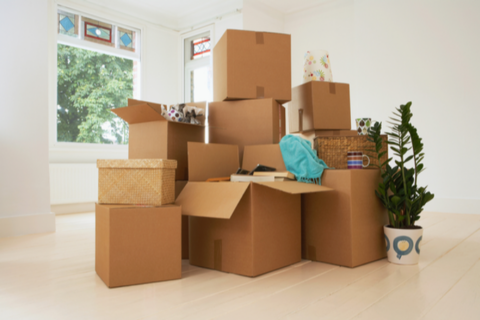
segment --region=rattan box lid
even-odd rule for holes
[[[134,169],[138,168],[153,169],[159,168],[168,169],[177,169],[177,160],[152,159],[106,159],[97,159],[97,168],[127,168]]]

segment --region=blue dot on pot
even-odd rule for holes
[[[410,237],[406,236],[400,236],[396,238],[395,237],[393,244],[393,248],[397,254],[397,258],[400,260],[403,255],[407,255],[412,251],[413,247],[413,241]],[[400,244],[401,241],[406,241],[408,246],[407,248],[404,243]]]
[[[390,248],[390,242],[389,238],[385,235],[383,236],[385,236],[386,244],[386,251],[388,252]]]

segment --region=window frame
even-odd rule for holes
[[[215,24],[211,24],[191,31],[184,32],[180,34],[180,43],[179,52],[181,53],[180,66],[180,74],[181,74],[179,86],[180,87],[179,94],[179,101],[184,102],[190,102],[190,96],[187,100],[186,92],[187,94],[187,88],[190,88],[190,79],[189,75],[191,71],[200,67],[211,65],[210,66],[213,70],[213,49],[215,45]],[[185,39],[197,36],[202,34],[209,31],[210,43],[210,56],[203,58],[190,60],[188,64],[185,61],[185,57],[184,55],[186,51],[185,44]],[[213,98],[213,86],[211,94]],[[207,111],[207,117],[208,115],[208,109]]]
[[[61,142],[57,141],[57,45],[62,44],[124,58],[135,60],[140,62],[138,79],[140,99],[143,95],[144,66],[142,62],[144,47],[145,30],[142,25],[133,21],[128,17],[121,17],[101,12],[94,9],[77,5],[68,1],[52,1],[49,12],[50,35],[49,40],[50,49],[49,58],[49,73],[48,80],[50,85],[49,94],[49,153],[50,163],[84,163],[95,162],[98,158],[113,159],[126,159],[128,156],[128,145],[101,144],[89,143],[67,142]],[[112,24],[118,27],[138,31],[136,38],[136,44],[137,52],[133,52],[119,48],[115,48],[58,33],[58,29],[57,13],[60,10],[82,15],[88,18],[97,19],[103,22]],[[82,26],[79,26],[79,35],[83,32]],[[119,23],[115,21],[124,21],[124,23]]]

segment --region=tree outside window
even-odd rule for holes
[[[107,144],[128,144],[128,125],[122,120],[113,114],[109,109],[127,106],[127,98],[133,98],[135,62],[131,60],[62,44],[58,44],[57,75],[57,141],[64,142],[96,143]]]

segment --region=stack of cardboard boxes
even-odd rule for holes
[[[313,82],[291,89],[291,60],[290,35],[236,30],[227,30],[213,50],[214,81],[214,102],[209,104],[209,143],[205,145],[205,127],[169,121],[161,116],[162,105],[130,99],[128,107],[115,109],[116,114],[130,124],[129,159],[174,159],[178,162],[175,180],[176,206],[142,208],[133,206],[97,206],[97,238],[96,271],[108,286],[116,286],[180,278],[180,255],[194,265],[247,276],[256,276],[298,262],[303,258],[349,266],[363,264],[386,256],[378,228],[384,224],[382,207],[375,198],[374,189],[378,180],[378,170],[328,170],[322,177],[322,186],[296,182],[205,182],[210,178],[226,177],[242,168],[250,171],[258,164],[274,167],[278,171],[286,171],[278,143],[285,134],[285,108],[281,105],[291,100],[289,116],[291,132],[311,132],[311,136],[326,134],[350,134],[350,104],[348,84]],[[163,218],[179,206],[183,215],[181,227],[172,213],[172,221]],[[165,270],[172,273],[165,277]],[[158,276],[160,268],[164,274]],[[205,108],[205,104],[195,104]]]
[[[302,257],[306,259],[353,267],[386,257],[383,232],[383,227],[387,222],[387,215],[385,209],[375,195],[375,190],[381,180],[379,170],[374,169],[352,170],[325,170],[322,176],[322,185],[335,190],[329,194],[310,194],[302,196]],[[342,83],[312,81],[303,84],[292,89],[292,99],[288,109],[289,131],[313,143],[315,137],[340,136],[358,136],[357,131],[351,129],[350,100],[349,85]]]

